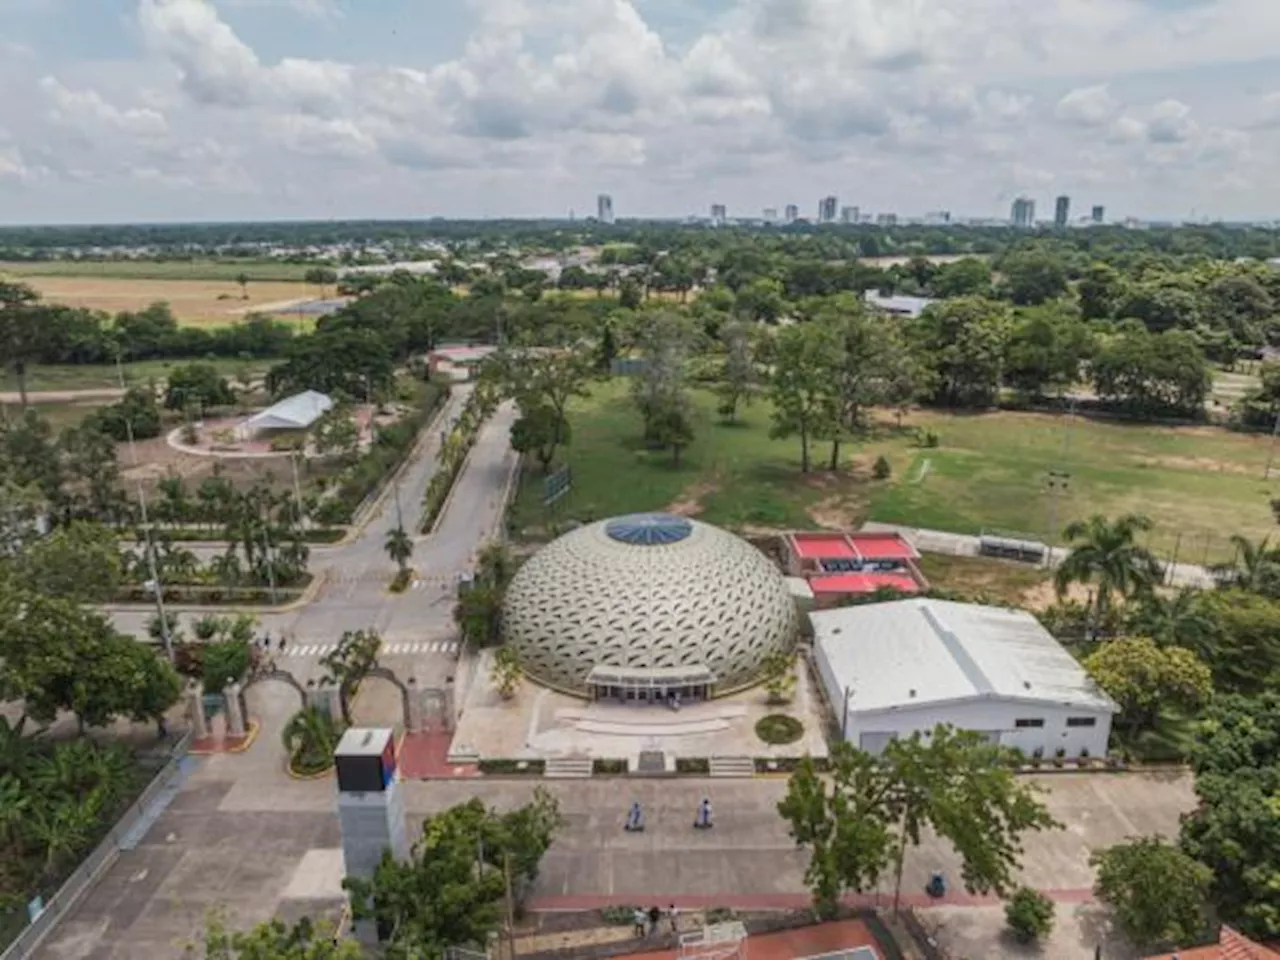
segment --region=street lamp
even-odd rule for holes
[[[847,685],[844,689],[843,702],[842,722],[841,729],[842,739],[847,741],[848,735],[849,702],[854,692],[852,685]]]

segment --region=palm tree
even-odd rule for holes
[[[407,573],[407,564],[413,553],[413,541],[401,525],[388,532],[385,543],[385,549],[389,556],[398,566],[402,574]]]
[[[333,751],[340,737],[340,732],[330,713],[313,706],[308,706],[294,714],[287,723],[282,733],[282,742],[290,757],[291,768],[299,773],[317,773],[330,767],[333,762]]]
[[[1236,550],[1232,563],[1215,565],[1211,570],[1222,584],[1266,595],[1273,595],[1280,591],[1280,559],[1277,555],[1280,551],[1270,547],[1268,538],[1264,538],[1256,544],[1241,535],[1233,535],[1229,541]]]
[[[16,776],[6,774],[0,777],[0,848],[6,847],[13,848],[20,856],[22,833],[31,804],[31,797]]]
[[[1216,627],[1214,618],[1206,614],[1200,602],[1202,595],[1198,590],[1184,588],[1171,598],[1153,592],[1143,596],[1127,618],[1126,630],[1129,635],[1150,637],[1160,646],[1176,646],[1186,648],[1204,657]]]
[[[1061,562],[1055,574],[1055,588],[1061,597],[1072,583],[1094,584],[1096,588],[1095,611],[1098,623],[1105,623],[1110,610],[1113,593],[1125,598],[1148,594],[1162,579],[1162,568],[1154,554],[1136,542],[1138,534],[1152,529],[1152,522],[1143,515],[1128,514],[1112,522],[1102,515],[1094,515],[1087,520],[1073,522],[1064,531],[1065,540],[1072,545],[1071,553]]]
[[[82,798],[68,798],[56,803],[42,804],[32,807],[27,823],[29,833],[45,851],[44,871],[47,877],[54,874],[59,863],[75,855],[87,846],[102,813],[103,801],[101,795],[95,791]]]

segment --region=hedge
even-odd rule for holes
[[[797,769],[804,757],[755,757],[754,762],[756,773],[792,773]],[[816,771],[822,773],[830,770],[830,759],[823,757],[810,758]]]
[[[676,757],[676,772],[679,774],[709,774],[710,763],[708,758],[690,758]]]
[[[163,596],[164,602],[194,605],[273,605],[270,587],[236,587],[181,584],[163,584]],[[120,588],[112,599],[113,603],[146,604],[154,602],[154,593],[141,584],[130,584]],[[282,587],[276,589],[274,605],[285,605],[301,597],[305,591],[305,587]]]
[[[171,528],[153,527],[157,534],[174,543],[191,542],[225,542],[224,528],[220,526]],[[303,542],[329,544],[341,540],[346,534],[346,529],[339,527],[317,527],[300,531],[300,536]],[[138,526],[135,530],[136,537],[140,542],[145,536],[144,527]]]
[[[530,776],[542,776],[545,771],[545,761],[541,759],[530,759],[526,760],[510,758],[481,759],[478,764],[479,771],[483,774]]]
[[[440,452],[438,465],[427,486],[423,500],[423,511],[420,532],[430,533],[447,500],[468,453],[475,442],[481,427],[496,407],[499,397],[491,387],[485,384],[478,384],[469,397],[452,431],[446,436]]]
[[[602,758],[593,760],[592,767],[592,773],[595,775],[614,775],[627,774],[629,767],[628,760],[620,758]]]

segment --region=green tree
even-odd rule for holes
[[[736,291],[735,307],[739,314],[745,318],[755,322],[771,324],[777,323],[785,313],[787,306],[781,282],[773,279],[760,277]]]
[[[1168,596],[1153,592],[1137,598],[1136,602],[1126,606],[1125,627],[1129,636],[1149,636],[1160,646],[1176,646],[1186,648],[1207,661],[1206,654],[1217,630],[1218,620],[1209,610],[1202,592],[1192,588],[1182,588],[1175,594]]]
[[[529,883],[560,822],[555,802],[542,790],[531,804],[503,815],[487,810],[477,798],[427,818],[407,860],[399,861],[388,851],[370,880],[348,877],[343,884],[349,893],[355,918],[373,920],[382,934],[382,948],[388,960],[406,960],[442,956],[447,946],[482,946],[500,928],[508,867],[515,883]]]
[[[192,410],[198,408],[207,409],[235,404],[235,394],[228,382],[213,364],[203,363],[192,363],[173,368],[169,373],[164,407],[173,410]]]
[[[548,472],[558,447],[569,442],[571,437],[569,422],[560,418],[550,405],[542,404],[532,407],[521,407],[521,416],[513,423],[510,433],[512,448],[522,454],[535,456],[543,473]]]
[[[1122,723],[1130,737],[1156,727],[1163,707],[1192,712],[1208,701],[1212,693],[1212,676],[1208,667],[1191,651],[1175,647],[1161,649],[1148,637],[1134,637],[1114,640],[1104,644],[1086,658],[1084,664],[1087,671],[1120,707]]]
[[[1017,782],[1004,749],[987,743],[981,734],[938,725],[927,739],[917,734],[890,743],[877,759],[841,741],[832,750],[833,767],[829,787],[806,760],[792,777],[778,812],[787,820],[798,846],[812,848],[806,879],[820,910],[828,913],[845,889],[860,891],[873,886],[891,863],[895,871],[895,909],[907,846],[916,846],[926,827],[950,841],[962,860],[962,877],[968,891],[1002,894],[1011,889],[1021,851],[1020,838],[1025,832],[1058,826],[1030,788]]]
[[[361,960],[365,955],[358,942],[340,939],[330,924],[318,924],[305,917],[291,925],[277,919],[263,922],[245,931],[229,930],[222,916],[215,914],[207,920],[201,943],[187,946],[185,955],[192,960]]]
[[[765,686],[770,704],[781,705],[791,701],[798,683],[795,671],[795,656],[793,652],[777,651],[766,658],[763,664],[763,673],[766,678]]]
[[[1006,296],[1017,305],[1036,305],[1060,297],[1067,292],[1067,273],[1063,261],[1054,254],[1038,249],[1013,250],[1000,261],[999,269],[1003,276],[1003,289]]]
[[[338,282],[338,273],[329,267],[311,267],[304,273],[304,282],[319,288],[319,294],[322,299],[327,296],[327,288],[335,286]]]
[[[804,324],[782,328],[776,340],[777,353],[768,393],[773,407],[773,420],[770,436],[776,438],[799,437],[801,445],[801,470],[806,473],[810,470],[810,445],[814,439],[822,436],[837,406],[833,393],[835,386],[833,359],[839,355],[839,345],[830,328],[824,324]]]
[[[344,404],[334,408],[318,423],[313,433],[313,438],[316,452],[324,456],[336,455],[343,464],[353,465],[359,456],[360,430],[350,407]]]
[[[241,287],[241,299],[248,299],[248,295],[247,288],[250,281],[249,275],[246,272],[242,271],[236,275],[235,282]]]
[[[1095,895],[1112,908],[1119,924],[1129,938],[1141,947],[1175,946],[1198,940],[1207,928],[1206,905],[1212,874],[1209,869],[1158,837],[1141,837],[1092,854],[1091,861],[1096,870]]]
[[[387,532],[384,546],[389,557],[398,567],[402,574],[407,574],[408,566],[408,561],[412,558],[414,550],[412,539],[402,527],[397,527]]]
[[[940,265],[928,283],[929,294],[938,298],[950,298],[968,296],[985,296],[990,293],[992,276],[990,266],[986,261],[969,257],[950,263]]]
[[[1001,379],[1005,352],[1012,325],[1012,315],[1006,305],[975,297],[968,297],[938,302],[929,306],[911,325],[910,335],[919,356],[928,366],[932,388],[929,399],[936,404],[948,407],[985,406],[996,400]]]
[[[1083,323],[1070,313],[1048,307],[1027,311],[1014,328],[1008,346],[1004,369],[1004,381],[1026,398],[1040,399],[1049,391],[1063,391],[1075,384],[1079,377],[1081,364],[1090,351],[1091,338]]]
[[[641,307],[644,297],[643,289],[640,283],[632,276],[628,275],[622,278],[618,284],[619,294],[619,304],[623,309],[636,310]]]
[[[28,401],[26,377],[28,366],[39,359],[50,336],[48,312],[39,303],[39,294],[27,284],[0,281],[0,359],[12,372],[17,383],[21,406],[26,410]]]
[[[1087,269],[1076,286],[1082,318],[1089,321],[1113,317],[1117,301],[1122,294],[1123,280],[1118,271],[1108,264],[1095,262]]]
[[[492,662],[492,680],[495,688],[503,699],[511,699],[515,694],[523,675],[522,669],[518,656],[512,647],[503,644],[495,649]]]
[[[573,399],[590,396],[587,385],[596,374],[596,359],[589,348],[577,344],[569,331],[543,332],[542,339],[560,341],[553,349],[540,350],[528,345],[502,354],[494,362],[493,372],[506,395],[515,400],[526,423],[521,429],[521,440],[537,440],[529,449],[537,449],[545,471],[554,459],[557,449],[569,441],[568,406]],[[512,436],[516,440],[516,431],[513,427]]]
[[[48,535],[33,542],[10,563],[10,574],[18,586],[31,592],[70,599],[84,603],[105,602],[115,597],[122,581],[122,561],[117,532],[95,523],[75,522],[55,529]]]
[[[378,665],[377,657],[382,643],[380,635],[374,630],[345,631],[336,647],[319,660],[324,672],[322,683],[337,686],[340,706],[344,723],[349,727],[352,723],[350,700],[372,668]]]
[[[1269,537],[1256,542],[1239,535],[1232,535],[1229,542],[1234,549],[1233,562],[1214,566],[1213,571],[1220,584],[1271,597],[1280,596],[1280,551],[1271,546]]]
[[[76,427],[68,428],[59,436],[59,445],[62,449],[67,481],[62,497],[68,518],[92,519],[102,522],[116,522],[128,516],[129,510],[121,484],[115,441],[102,432],[90,421]]]
[[[1052,930],[1054,919],[1054,903],[1048,897],[1031,888],[1019,887],[1007,902],[1005,908],[1006,923],[1014,935],[1015,939],[1022,943],[1029,943],[1047,936]]]
[[[687,411],[687,403],[669,403],[651,414],[650,434],[649,441],[654,447],[671,450],[674,465],[679,465],[681,452],[694,440],[694,430]]]
[[[1086,521],[1076,521],[1065,527],[1064,536],[1072,551],[1058,566],[1054,580],[1058,595],[1063,596],[1072,583],[1091,584],[1096,591],[1094,606],[1098,624],[1106,622],[1114,594],[1126,599],[1147,594],[1162,580],[1162,569],[1156,557],[1137,542],[1138,535],[1151,529],[1151,521],[1143,515],[1128,514],[1112,522],[1102,515],[1094,515]]]
[[[739,405],[751,401],[758,377],[748,328],[740,323],[724,324],[718,333],[725,353],[719,373],[719,378],[715,389],[721,401],[718,410],[721,417],[728,423],[736,422]]]
[[[643,364],[642,368],[632,379],[632,397],[644,421],[644,436],[647,443],[660,448],[670,445],[655,436],[659,418],[670,418],[671,410],[684,410],[687,406],[687,360],[695,339],[694,329],[686,317],[667,311],[661,311],[643,317],[637,338]]]
[[[503,591],[491,585],[478,583],[460,595],[454,607],[453,620],[459,627],[464,643],[470,642],[482,647],[493,646],[501,642],[501,626]]]

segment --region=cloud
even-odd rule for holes
[[[134,108],[120,109],[104,100],[100,94],[93,90],[72,91],[53,77],[45,77],[40,82],[40,87],[54,104],[54,116],[58,121],[70,124],[94,124],[116,129],[124,133],[140,137],[153,137],[165,135],[170,130],[165,116],[157,110],[149,108]]]
[[[1154,143],[1172,144],[1184,142],[1192,137],[1197,130],[1197,124],[1190,118],[1191,108],[1182,102],[1172,99],[1166,99],[1152,107],[1147,125],[1147,138]]]
[[[1054,112],[1058,119],[1071,124],[1083,127],[1096,127],[1105,125],[1113,119],[1120,109],[1120,105],[1111,95],[1106,85],[1097,85],[1070,90],[1058,102]]]

